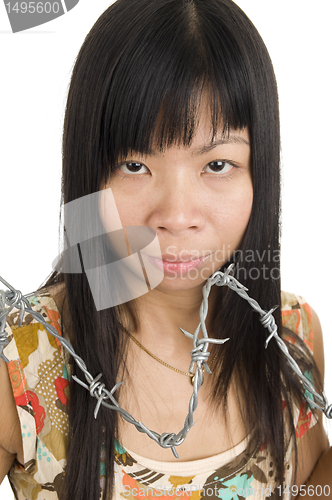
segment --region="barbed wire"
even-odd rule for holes
[[[256,301],[247,294],[247,289],[231,275],[234,265],[232,263],[225,272],[217,271],[208,279],[202,290],[203,298],[199,312],[200,321],[193,335],[180,327],[183,334],[192,339],[193,343],[189,372],[194,373],[193,384],[193,391],[189,403],[188,414],[185,420],[183,429],[177,433],[167,432],[160,434],[149,429],[120,406],[113,395],[124,382],[119,382],[109,391],[101,381],[102,373],[94,377],[88,370],[84,360],[78,356],[70,342],[61,336],[51,324],[46,322],[45,318],[39,313],[33,310],[27,297],[35,295],[33,294],[23,295],[0,276],[0,281],[10,290],[4,291],[0,289],[0,363],[2,358],[6,363],[10,362],[3,351],[8,344],[8,334],[5,329],[7,316],[13,308],[20,309],[19,326],[21,326],[25,313],[29,312],[50,334],[54,336],[73,358],[76,364],[84,374],[86,383],[74,375],[72,379],[86,389],[97,401],[94,412],[94,417],[97,418],[101,405],[109,409],[118,411],[127,422],[135,426],[139,432],[146,433],[149,437],[163,448],[170,448],[177,459],[179,457],[175,447],[182,444],[194,423],[193,415],[198,405],[198,393],[203,381],[203,369],[208,373],[212,373],[207,363],[210,355],[208,348],[210,343],[223,344],[230,339],[215,339],[208,336],[205,322],[208,311],[208,299],[212,285],[227,286],[248,302],[252,308],[260,314],[260,321],[270,334],[265,343],[266,348],[273,337],[293,369],[300,378],[304,387],[311,393],[313,400],[305,394],[308,403],[323,412],[328,418],[332,418],[332,405],[328,406],[324,391],[321,396],[315,390],[314,386],[302,373],[298,365],[289,353],[287,347],[278,334],[275,320],[272,314],[276,310],[276,306],[268,311],[263,310]],[[203,337],[197,337],[202,330]]]

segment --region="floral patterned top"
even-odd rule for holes
[[[68,416],[67,407],[70,384],[70,367],[68,354],[54,337],[29,314],[25,315],[22,325],[18,327],[19,311],[13,310],[8,317],[9,343],[3,351],[9,360],[8,368],[21,426],[24,457],[24,466],[15,460],[8,475],[17,500],[58,500],[65,469],[68,428]],[[202,498],[231,500],[277,498],[278,492],[275,481],[275,468],[267,447],[264,445],[253,450],[248,437],[233,448],[212,457],[186,462],[161,462],[144,458],[124,448],[116,441],[115,486],[113,500],[149,500],[155,498],[172,500],[182,496],[197,500]],[[313,352],[313,337],[310,308],[302,297],[282,292],[282,310],[283,324],[300,336]],[[39,312],[62,334],[61,319],[55,303],[48,290],[28,299],[35,310]],[[295,409],[296,436],[298,440],[317,422],[303,400],[301,407]],[[285,456],[285,485],[291,485],[292,469],[292,446],[290,441]],[[101,457],[101,488],[103,483],[104,470],[103,457]]]

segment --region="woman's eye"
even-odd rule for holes
[[[147,173],[141,170],[143,168],[147,169],[147,167],[141,163],[135,162],[127,162],[122,164],[116,169],[121,171],[122,173],[130,175],[131,174],[138,174]]]
[[[209,168],[211,173],[212,172],[218,174],[226,174],[231,171],[234,167],[234,165],[225,161],[213,161],[209,163],[204,167],[205,169]]]

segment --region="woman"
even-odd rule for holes
[[[193,341],[180,332],[179,327],[193,334],[198,324],[203,285],[209,276],[235,262],[235,275],[266,312],[278,304],[274,317],[280,333],[282,328],[281,309],[287,319],[295,314],[301,325],[300,330],[289,322],[283,336],[293,356],[318,388],[322,388],[323,359],[319,321],[305,301],[290,294],[281,294],[279,274],[279,124],[277,91],[271,62],[260,36],[243,12],[229,0],[182,1],[118,0],[101,16],[83,43],[73,73],[66,111],[63,148],[63,199],[66,207],[83,197],[111,192],[122,227],[150,227],[157,235],[163,261],[152,255],[150,264],[164,273],[162,282],[136,298],[99,308],[92,290],[87,260],[96,250],[79,251],[84,272],[66,268],[66,250],[58,269],[33,300],[35,308],[67,336],[93,376],[103,373],[103,382],[109,390],[122,380],[126,383],[116,391],[116,399],[125,410],[158,434],[180,431],[188,411],[188,402],[193,391],[187,370]],[[8,318],[12,336],[4,351],[9,361],[10,383],[2,362],[4,422],[1,440],[4,475],[17,457],[10,476],[18,498],[95,498],[111,496],[160,496],[160,484],[169,496],[171,487],[185,495],[264,498],[270,495],[289,497],[287,486],[304,484],[328,446],[320,414],[316,416],[304,399],[304,390],[273,339],[265,350],[266,332],[257,315],[240,296],[225,287],[212,287],[206,324],[210,339],[230,339],[222,345],[212,345],[208,363],[213,373],[205,373],[192,428],[177,449],[181,462],[170,452],[109,409],[100,407],[95,420],[96,400],[71,377],[86,381],[80,370],[57,343],[27,316],[19,328],[17,312]],[[96,213],[110,239],[115,215],[107,206]],[[127,233],[128,252],[134,254],[133,241]],[[87,226],[96,227],[90,213],[84,219]],[[115,242],[104,238],[108,251]],[[320,463],[327,463],[326,452]]]

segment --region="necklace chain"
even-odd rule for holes
[[[209,278],[203,288],[203,298],[200,309],[200,322],[194,334],[179,328],[187,337],[192,339],[194,348],[191,352],[192,361],[189,369],[190,373],[196,363],[195,377],[192,394],[189,404],[189,410],[183,428],[179,433],[165,432],[161,434],[147,428],[142,422],[138,421],[118,404],[113,394],[123,382],[116,383],[110,392],[100,380],[103,376],[102,372],[93,378],[83,359],[79,357],[68,340],[61,336],[53,326],[45,321],[44,317],[38,312],[33,310],[27,297],[35,295],[35,292],[26,296],[14,288],[0,276],[0,281],[10,289],[6,291],[0,290],[0,363],[2,358],[6,363],[10,361],[3,352],[4,348],[9,344],[8,333],[5,329],[7,316],[14,307],[20,311],[18,326],[22,326],[24,315],[28,312],[67,350],[85,376],[87,384],[73,374],[72,379],[86,389],[97,401],[94,413],[96,419],[101,406],[120,412],[125,420],[136,427],[139,432],[144,432],[154,441],[163,448],[171,448],[175,457],[179,458],[175,448],[182,444],[191,428],[194,424],[193,415],[198,403],[198,392],[202,384],[202,371],[204,362],[207,371],[207,363],[209,355],[207,351],[209,343],[222,344],[230,339],[214,339],[209,337],[206,328],[205,321],[208,309],[208,298],[212,285],[227,286],[248,302],[253,309],[260,314],[260,321],[270,334],[265,343],[266,348],[273,337],[278,346],[286,357],[291,367],[300,378],[304,388],[310,393],[310,397],[304,394],[305,398],[310,405],[322,411],[328,418],[332,418],[332,405],[328,404],[325,393],[317,393],[312,383],[301,371],[295,360],[291,356],[286,345],[278,335],[276,323],[272,314],[276,307],[267,311],[263,310],[258,303],[247,294],[247,289],[230,274],[234,265],[232,263],[225,272],[217,271]],[[205,338],[197,338],[201,328]]]
[[[147,354],[160,363],[176,372],[186,376],[190,378],[191,382],[193,385],[195,373],[185,372],[172,366],[166,362],[162,360],[155,355],[140,343],[119,321],[119,324],[123,329],[138,346],[147,353]],[[217,355],[215,355],[211,362],[207,365],[210,367],[214,361]],[[203,372],[205,371],[203,366],[202,368]]]

